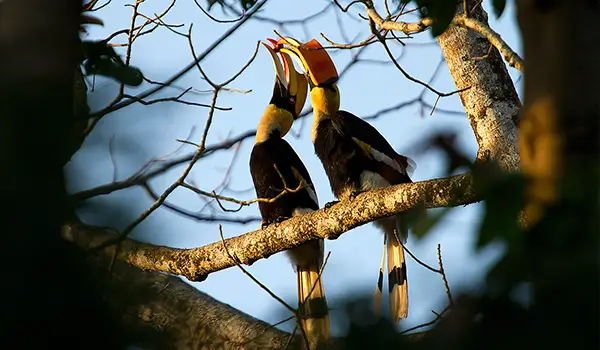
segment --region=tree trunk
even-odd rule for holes
[[[519,110],[521,106],[518,96],[503,60],[497,49],[493,47],[483,35],[471,29],[451,25],[445,32],[438,37],[438,41],[457,89],[467,89],[459,94],[477,140],[479,147],[476,161],[482,161],[490,158],[498,161],[502,169],[514,171],[518,169],[519,163],[519,157],[517,147],[517,129]],[[479,3],[468,15],[487,25],[487,14]],[[457,10],[458,15],[463,13],[463,0]],[[483,59],[474,60],[471,58],[487,56]]]
[[[76,66],[81,1],[5,0],[0,3],[0,140],[0,161],[3,167],[0,177],[0,189],[4,205],[0,213],[2,228],[2,265],[12,278],[6,279],[1,289],[3,305],[2,314],[3,320],[0,343],[3,347],[81,349],[120,349],[113,340],[116,335],[107,318],[102,316],[102,308],[84,269],[83,260],[74,247],[60,238],[60,227],[68,213],[67,201],[62,170],[68,152],[68,143],[73,119],[73,74]]]

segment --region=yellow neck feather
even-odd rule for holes
[[[293,121],[293,117],[291,113],[272,104],[270,104],[266,109],[258,125],[255,141],[255,144],[263,142],[267,140],[273,131],[279,130],[281,137],[285,136],[292,126]]]
[[[328,119],[335,115],[339,111],[340,101],[340,94],[337,85],[333,84],[332,89],[328,88],[316,87],[311,90],[311,101],[313,108],[313,113],[314,117],[311,130],[311,134],[313,142],[315,141],[318,126],[321,121]]]

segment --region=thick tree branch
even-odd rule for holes
[[[97,254],[90,263],[91,267],[113,314],[119,315],[126,340],[129,344],[136,345],[145,349],[240,349],[282,349],[289,338],[288,334],[227,305],[222,303],[199,291],[176,276],[154,272],[145,272],[125,262],[116,261],[111,265],[112,254]],[[73,230],[63,230],[63,237],[71,241],[75,239],[82,248],[88,248],[96,237],[98,230],[81,225],[72,225]],[[300,348],[300,340],[297,336],[289,349]]]
[[[157,349],[181,350],[198,349],[303,349],[302,338],[297,334],[286,344],[290,338],[290,334],[246,314],[203,293],[176,276],[152,271],[144,271],[121,260],[112,261],[113,256],[109,250],[91,257],[89,262],[90,270],[106,300],[109,310],[119,318],[125,342],[150,350]],[[68,227],[63,227],[62,237],[69,241],[75,241],[82,248],[87,249],[95,244],[96,237],[105,233],[99,229],[80,224],[73,224]],[[402,335],[402,339],[414,342],[424,339],[425,331]],[[344,349],[344,338],[335,338],[330,341],[328,349]]]
[[[367,14],[377,25],[380,29],[396,31],[400,31],[406,34],[410,34],[423,32],[427,29],[433,24],[433,20],[430,18],[424,18],[417,22],[388,21],[382,18],[375,9],[375,7],[367,6],[366,10]]]
[[[280,224],[273,224],[262,230],[258,230],[225,240],[228,251],[243,264],[250,265],[256,261],[284,250],[296,247],[311,240],[319,238],[335,239],[348,230],[387,216],[414,208],[431,208],[464,205],[477,201],[470,173],[444,178],[393,186],[361,194],[351,201],[344,201],[327,209],[323,209],[301,216],[292,218]],[[190,249],[179,249],[162,246],[157,246],[128,239],[122,242],[117,252],[118,257],[145,270],[161,271],[184,276],[193,281],[203,281],[209,273],[235,266],[236,262],[229,257],[215,231],[215,243],[202,247]],[[77,241],[80,237],[93,240],[92,246],[97,246],[109,240],[114,239],[114,235],[101,230],[94,231],[94,237],[87,237],[89,233],[78,230],[76,225],[72,225],[73,235]],[[114,251],[115,246],[110,246],[109,250]]]
[[[487,25],[473,18],[462,15],[463,16],[456,16],[453,21],[454,24],[472,29],[486,37],[490,43],[492,45],[501,52],[509,65],[522,72],[524,71],[524,64],[522,58],[502,39],[500,35]]]

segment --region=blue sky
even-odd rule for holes
[[[67,167],[69,191],[74,192],[111,182],[114,174],[119,181],[126,178],[152,159],[172,152],[181,146],[175,139],[185,139],[195,127],[191,140],[198,143],[209,111],[205,108],[167,102],[147,106],[135,104],[104,117]],[[437,151],[418,152],[420,143],[436,132],[451,130],[457,133],[457,141],[463,151],[474,159],[477,145],[465,115],[445,114],[439,110],[463,111],[459,97],[455,96],[440,99],[435,113],[416,104],[381,116],[370,121],[400,153],[413,158],[417,165],[413,182],[444,176],[446,162],[442,153]],[[251,57],[258,40],[274,36],[273,29],[305,41],[314,37],[324,44],[319,32],[338,43],[344,42],[344,36],[361,41],[369,35],[367,22],[355,19],[358,12],[365,13],[361,6],[354,6],[347,15],[333,8],[304,28],[300,25],[279,26],[251,19],[200,64],[215,83],[228,79]],[[453,209],[422,241],[410,235],[407,247],[422,260],[436,266],[436,244],[441,243],[445,267],[451,288],[456,292],[461,288],[473,288],[500,253],[500,247],[494,246],[475,254],[474,237],[483,210],[481,204]],[[329,304],[357,293],[372,293],[378,273],[383,237],[372,224],[352,230],[335,241],[327,241],[324,249],[332,252],[323,276]],[[271,96],[274,74],[270,55],[262,47],[254,62],[229,88],[253,91],[246,94],[223,92],[218,97],[218,106],[233,107],[232,111],[216,111],[207,142],[208,146],[255,128]],[[354,66],[340,81],[341,108],[362,116],[372,115],[379,110],[419,96],[423,88],[407,80],[394,66],[364,62]],[[217,299],[271,324],[280,321],[286,310],[235,267],[209,275],[206,281],[192,285]],[[139,38],[132,48],[132,62],[150,79],[163,82],[190,62],[192,58],[186,38],[174,34],[165,28],[158,28],[154,33]],[[173,247],[197,247],[219,240],[218,222],[195,222],[164,208],[156,211],[132,233],[132,238]],[[154,202],[140,187],[92,199],[79,211],[83,219],[92,224],[114,224],[121,230]],[[428,321],[434,316],[430,310],[441,311],[447,302],[440,276],[428,271],[409,258],[408,271],[410,308],[408,319],[399,324],[404,329]],[[193,22],[193,43],[198,54],[233,24],[211,22],[191,1],[178,1],[164,20],[170,24],[184,24],[180,31],[185,32]],[[408,46],[390,45],[396,55],[402,54],[400,63],[413,77],[429,81],[442,56],[438,45],[423,45],[433,41],[427,31],[405,41]],[[256,263],[247,269],[275,293],[292,305],[296,304],[296,278],[287,257],[281,253]],[[305,163],[315,184],[321,205],[334,199],[321,164],[315,155],[309,134],[312,115],[295,125],[286,138]],[[210,191],[221,184],[234,155],[233,150],[219,152],[199,162],[189,177],[201,189]],[[247,139],[241,145],[230,171],[229,188],[238,192],[226,191],[222,193],[244,200],[255,198],[248,166],[253,139]],[[327,6],[327,1],[271,1],[261,11],[259,15],[283,21],[305,17]],[[90,27],[86,39],[99,39],[130,25],[131,9],[118,1],[95,13],[105,21],[105,27]],[[504,15],[498,21],[490,13],[490,24],[516,52],[522,53],[512,2],[508,2]],[[117,84],[97,77],[89,99],[93,112],[105,106],[116,95]],[[206,202],[187,189],[179,188],[167,200],[190,211],[199,211]],[[197,70],[192,70],[174,84],[181,88],[210,89]],[[183,165],[150,182],[154,192],[161,192],[182,174]],[[445,63],[432,86],[441,91],[453,91],[455,87]],[[256,229],[259,222],[247,224],[222,223],[226,238]],[[356,50],[330,50],[339,72],[352,58]],[[363,51],[361,59],[388,60],[386,53],[378,43]],[[163,11],[169,2],[142,2],[140,12],[150,16]],[[236,213],[221,213],[215,204],[215,214],[233,217],[259,216],[257,204]],[[333,334],[343,333],[342,314],[332,310]],[[196,93],[185,99],[210,104],[211,93]],[[166,89],[153,98],[178,95],[182,90]],[[216,5],[210,13],[219,18],[230,18]],[[140,87],[127,89],[127,93],[136,94],[150,87],[145,84]],[[116,172],[109,153],[109,142],[112,137]],[[177,155],[193,152],[193,146],[183,146]],[[432,105],[436,95],[427,92],[425,99]],[[521,75],[518,71],[508,68],[514,81]],[[120,36],[111,43],[125,43],[126,36]],[[279,328],[291,330],[294,323],[288,322]],[[490,1],[484,1],[484,8],[491,10]],[[338,28],[337,17],[342,22],[343,32]],[[407,21],[416,17],[406,16]]]

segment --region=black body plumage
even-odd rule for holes
[[[375,128],[365,121],[349,112],[339,110],[335,117],[322,120],[318,124],[314,141],[315,152],[323,165],[329,180],[332,191],[337,198],[349,190],[362,190],[361,175],[366,170],[380,175],[392,185],[412,182],[409,176],[398,171],[387,164],[369,156],[353,138],[366,144],[394,160],[405,157],[398,155],[387,141]]]
[[[302,161],[286,140],[280,138],[276,130],[266,141],[255,145],[252,151],[250,159],[250,168],[258,198],[273,198],[280,194],[284,188],[295,189],[300,185],[300,179],[295,175],[294,168],[309,186],[298,191],[287,193],[274,202],[259,201],[259,209],[265,225],[270,223],[292,217],[295,209],[300,208],[319,209],[318,203],[311,197],[310,191],[314,191],[314,186],[307,170]]]

